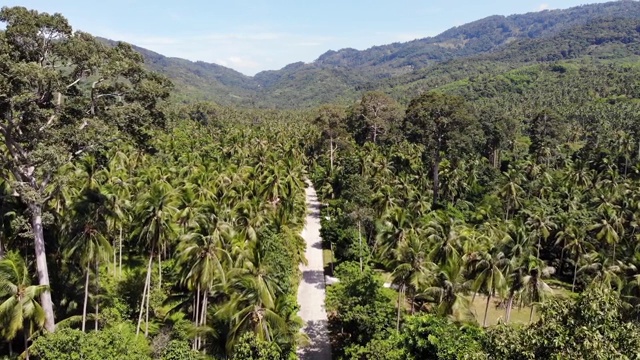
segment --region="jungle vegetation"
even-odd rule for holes
[[[145,66],[143,57],[128,43],[109,43],[72,29],[65,17],[14,7],[0,11],[0,134],[0,356],[45,359],[293,359],[296,348],[305,344],[296,296],[304,256],[305,178],[311,179],[322,201],[322,236],[329,254],[326,271],[341,280],[328,288],[327,302],[334,359],[637,359],[640,355],[640,221],[640,102],[637,3],[625,1],[544,14],[484,19],[422,42],[434,52],[443,42],[473,38],[477,41],[414,68],[386,64],[392,73],[364,80],[333,97],[319,87],[311,92],[281,85],[298,97],[245,105],[304,108],[291,110],[268,110],[189,100],[179,84]],[[346,51],[326,54],[319,63],[338,63],[372,75],[375,59]],[[529,34],[510,43],[487,30],[499,27]],[[262,74],[264,82],[297,78]],[[294,64],[287,71],[308,71]]]

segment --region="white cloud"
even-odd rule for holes
[[[550,9],[550,8],[549,4],[545,3],[543,3],[538,6],[537,11],[542,11]]]

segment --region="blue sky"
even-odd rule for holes
[[[602,1],[548,0],[495,0],[490,2],[469,0],[385,0],[324,0],[316,1],[294,0],[208,0],[157,1],[123,0],[98,1],[88,0],[5,0],[3,5],[19,5],[45,12],[60,12],[68,18],[74,29],[86,31],[95,35],[129,42],[165,55],[220,64],[250,75],[263,70],[279,69],[287,64],[299,61],[310,62],[329,49],[336,50],[349,47],[359,49],[396,42],[402,42],[435,35],[449,28],[495,14],[503,15],[561,8]]]

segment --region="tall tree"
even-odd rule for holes
[[[411,101],[408,107],[404,123],[405,135],[409,141],[420,143],[425,146],[425,157],[432,167],[433,194],[433,204],[438,203],[440,183],[439,178],[439,168],[443,151],[451,158],[455,154],[471,151],[473,144],[472,139],[478,139],[482,136],[478,130],[477,121],[471,115],[464,99],[460,97],[433,92],[429,92]]]
[[[322,133],[322,137],[325,142],[328,141],[330,165],[330,174],[333,175],[336,152],[339,148],[341,137],[346,134],[346,114],[343,108],[330,105],[324,105],[318,110],[318,114],[314,121]]]
[[[19,7],[0,9],[0,22],[4,23],[5,30],[0,32],[0,73],[0,93],[0,137],[7,151],[0,152],[0,160],[11,174],[12,187],[29,211],[31,229],[34,237],[34,245],[39,283],[46,289],[41,295],[41,303],[46,315],[45,329],[52,332],[55,327],[53,304],[48,288],[50,284],[45,245],[43,222],[44,205],[52,195],[51,189],[56,189],[57,170],[79,155],[109,144],[118,133],[131,135],[138,141],[150,140],[149,125],[164,125],[164,118],[156,108],[158,101],[167,97],[170,84],[159,76],[146,73],[141,64],[142,58],[127,45],[119,44],[113,48],[107,48],[85,32],[73,32],[63,15],[42,13]]]
[[[390,135],[397,127],[401,117],[400,106],[396,101],[387,95],[379,91],[372,91],[364,94],[360,100],[354,105],[348,118],[348,128],[358,143],[362,144],[368,141],[378,143]]]

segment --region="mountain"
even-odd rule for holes
[[[561,10],[552,10],[509,16],[492,16],[450,29],[436,36],[407,42],[376,46],[366,50],[344,49],[337,51],[329,50],[311,63],[293,63],[279,70],[263,71],[251,77],[218,65],[167,57],[138,47],[150,68],[166,75],[173,80],[180,92],[182,101],[211,100],[224,105],[235,105],[286,108],[311,106],[326,102],[351,101],[366,90],[383,89],[402,100],[424,90],[469,76],[486,72],[506,71],[530,62],[548,62],[582,57],[601,58],[622,57],[638,54],[640,19],[640,2],[626,0],[599,4],[587,5]]]
[[[178,91],[178,101],[212,101],[224,105],[238,104],[254,97],[259,87],[258,83],[252,78],[234,70],[220,65],[199,61],[195,62],[175,57],[167,57],[147,49],[138,46],[132,45],[135,50],[144,56],[145,63],[149,69],[163,74],[173,81]],[[99,38],[97,39],[108,44],[115,44],[114,40]]]

